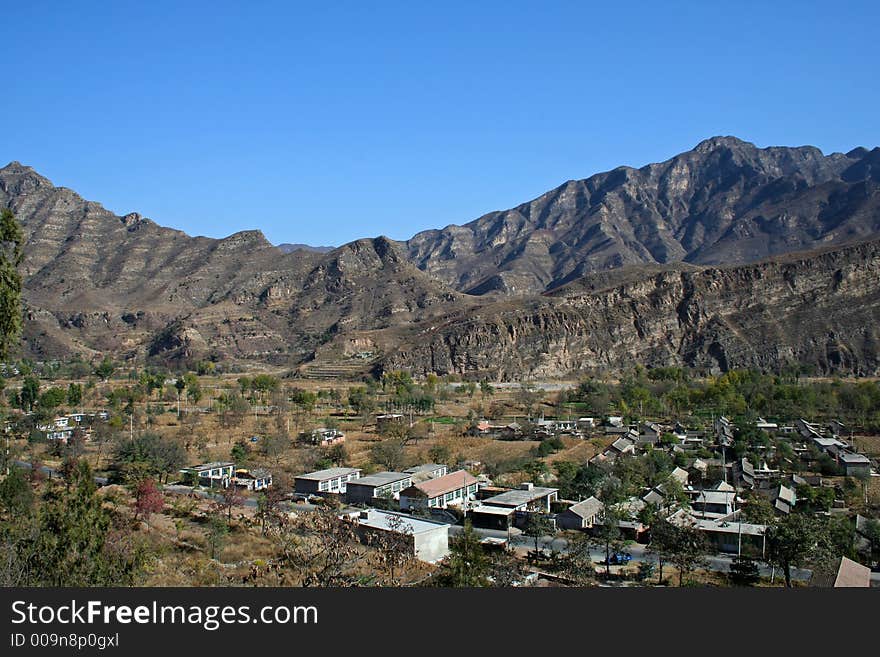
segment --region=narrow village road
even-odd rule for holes
[[[554,550],[563,554],[567,553],[568,547],[568,541],[562,537],[552,537],[548,535],[539,538],[539,548],[543,550]],[[727,572],[733,559],[731,555],[721,554],[707,556],[707,569],[719,572]],[[657,557],[647,552],[647,546],[640,544],[631,544],[624,549],[631,555],[634,563],[645,561],[657,563]],[[533,550],[535,545],[535,538],[522,535],[518,530],[510,535],[510,545],[514,548]],[[475,529],[481,536],[505,539],[509,538],[507,532],[497,530]],[[812,574],[810,569],[792,569],[792,579],[796,581],[808,581]],[[594,563],[598,564],[606,558],[603,549],[591,550],[591,557]],[[770,577],[773,573],[769,566],[760,563],[759,570],[762,576]],[[452,526],[449,534],[455,534],[461,532],[463,528],[459,526]],[[871,578],[880,582],[880,573],[873,573]],[[775,574],[777,578],[781,577],[781,573],[777,570]]]

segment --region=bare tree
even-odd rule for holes
[[[371,533],[367,543],[375,549],[373,557],[378,563],[379,567],[388,573],[388,578],[385,582],[386,585],[397,586],[401,584],[396,577],[404,567],[415,559],[413,532],[411,525],[407,524],[403,518],[397,515],[389,514],[387,520],[388,530]]]
[[[300,515],[283,524],[274,534],[278,552],[277,563],[277,577],[283,584],[306,587],[354,586],[362,579],[360,570],[364,556],[364,549],[359,542],[352,524],[339,518],[335,510],[320,508],[312,512]]]

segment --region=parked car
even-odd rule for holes
[[[624,565],[628,563],[632,560],[632,555],[626,552],[618,552],[610,554],[607,560],[607,565]],[[606,565],[606,560],[603,560],[601,564]]]

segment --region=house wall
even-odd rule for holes
[[[557,526],[561,529],[583,530],[593,526],[580,516],[574,513],[566,511],[556,515]]]
[[[473,527],[485,529],[494,529],[506,531],[509,527],[512,520],[512,516],[503,516],[492,514],[483,514],[471,512],[468,516],[472,523]]]
[[[420,533],[414,537],[415,541],[415,555],[419,560],[427,562],[435,562],[444,558],[449,554],[448,535],[448,527],[443,526],[431,531]]]
[[[319,483],[318,481],[302,479],[295,479],[295,492],[306,494],[313,493],[317,495]]]
[[[848,464],[842,463],[846,476],[870,476],[870,464]]]
[[[346,489],[346,502],[353,504],[370,504],[375,496],[376,488],[375,486],[354,485],[350,482]]]

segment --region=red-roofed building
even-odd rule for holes
[[[478,480],[464,469],[446,475],[415,484],[405,489],[400,492],[400,509],[405,510],[424,508],[445,508],[449,506],[462,506],[465,501],[474,499],[478,488]]]

